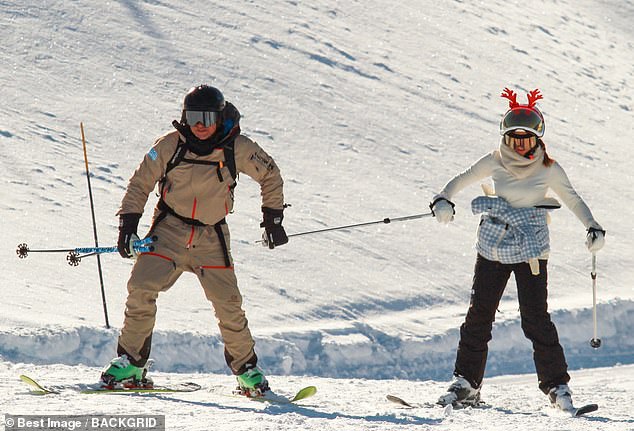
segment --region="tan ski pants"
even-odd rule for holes
[[[159,238],[153,243],[155,251],[141,254],[134,265],[127,287],[128,291],[124,324],[119,337],[119,349],[123,349],[137,363],[144,364],[149,356],[152,332],[154,327],[157,309],[156,300],[160,292],[167,291],[185,271],[196,274],[207,298],[212,303],[224,343],[226,360],[233,373],[237,373],[250,359],[255,358],[254,343],[242,305],[242,298],[234,271],[229,246],[230,234],[226,223],[221,226],[228,252],[231,266],[226,268],[225,257],[218,235],[213,226],[192,226],[186,224],[169,214],[158,225],[152,234]],[[190,352],[182,352],[186,356]]]

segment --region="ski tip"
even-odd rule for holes
[[[314,386],[309,386],[301,389],[291,398],[278,394],[270,389],[258,396],[246,396],[247,399],[263,402],[270,402],[278,404],[291,404],[301,400],[303,400],[312,396],[317,392],[317,388]],[[238,391],[234,391],[233,396],[243,397],[246,395]]]
[[[316,394],[317,390],[316,386],[307,386],[307,387],[300,389],[296,394],[289,402],[293,402],[301,400],[312,396]]]
[[[32,386],[41,388],[41,387],[35,380],[28,376],[23,374],[22,374],[20,375],[19,376],[20,380]]]
[[[312,395],[316,393],[317,391],[317,387],[315,386],[307,386],[299,391],[299,392],[304,393],[309,393]]]
[[[584,415],[584,414],[593,412],[598,410],[598,404],[589,404],[578,408],[573,412],[573,416],[578,417]]]
[[[24,383],[28,384],[31,388],[31,393],[35,395],[45,395],[49,394],[58,393],[57,391],[43,387],[33,379],[26,375],[22,374],[18,376]]]
[[[393,395],[387,394],[389,395],[386,395],[387,400],[407,407],[414,407],[413,405],[407,402],[401,398]]]

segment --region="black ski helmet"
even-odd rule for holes
[[[226,103],[223,95],[220,90],[214,87],[202,84],[190,89],[185,96],[183,103],[182,122],[187,124],[185,112],[190,111],[213,112],[220,113],[224,110]],[[216,123],[220,123],[222,116],[218,114]]]

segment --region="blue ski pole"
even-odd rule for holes
[[[97,247],[77,248],[68,254],[66,259],[70,266],[78,266],[82,258],[96,255],[98,259],[100,254],[107,253],[117,252],[119,247],[114,246],[112,247]],[[138,240],[133,243],[133,248],[136,253],[150,252],[154,250],[153,246],[149,245],[158,238],[155,236]]]
[[[111,253],[119,251],[116,245],[111,247],[84,247],[76,248],[72,251],[78,254],[83,254],[87,253],[94,254]],[[145,246],[153,242],[153,238],[144,238],[146,239],[141,239],[134,242],[133,246],[136,251],[143,252],[151,251],[149,246]]]
[[[59,252],[68,253],[67,260],[71,266],[77,266],[79,263],[81,258],[90,255],[94,255],[117,252],[118,248],[116,246],[108,247],[82,247],[58,249],[29,249],[27,244],[25,243],[18,245],[16,252],[21,259],[28,257],[28,253],[55,253]],[[148,252],[153,251],[153,246],[149,245],[157,239],[156,237],[149,237],[134,242],[133,245],[134,250],[138,252]]]

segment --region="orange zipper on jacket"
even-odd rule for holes
[[[195,231],[195,227],[193,224],[191,227],[191,231],[189,239],[186,245],[186,248],[189,249],[193,241],[193,239]],[[195,219],[196,210],[197,204],[197,200],[198,199],[194,198],[192,211],[191,218],[191,219]]]

